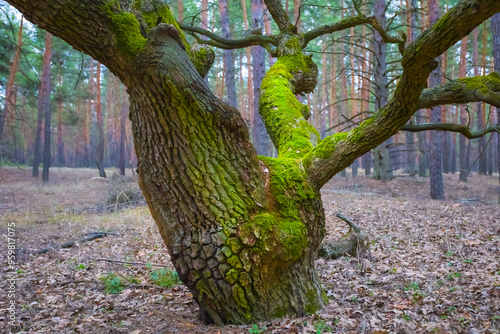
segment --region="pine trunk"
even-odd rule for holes
[[[101,64],[97,61],[96,78],[96,84],[95,88],[96,90],[96,103],[95,101],[96,109],[95,107],[96,113],[98,133],[97,145],[95,150],[94,161],[99,171],[99,176],[106,179],[106,175],[103,164],[105,140],[104,135],[104,127],[102,111],[101,90],[100,78],[101,70],[100,72]]]
[[[43,162],[42,181],[47,182],[49,179],[49,170],[51,163],[51,105],[50,101],[51,87],[51,69],[52,47],[52,35],[47,32],[45,39],[45,51],[43,61],[43,66],[40,89],[39,98],[45,119],[44,130],[44,139]]]
[[[224,72],[226,86],[227,90],[227,100],[229,104],[233,107],[237,108],[237,104],[236,83],[235,78],[234,55],[234,50],[223,50],[224,65],[225,64],[224,68],[225,74]],[[231,34],[230,30],[229,21],[228,7],[227,0],[219,0],[219,10],[222,32],[222,37],[227,39],[231,39]]]
[[[468,167],[467,140],[464,136],[460,135],[459,138],[459,150],[460,170],[459,179],[463,182],[467,182]],[[467,54],[468,37],[464,37],[461,42],[460,62],[459,67],[459,78],[463,78],[466,76]],[[467,125],[468,121],[468,114],[465,106],[460,106],[460,125]]]
[[[270,142],[265,126],[260,114],[257,111],[259,106],[260,90],[261,85],[265,72],[265,49],[260,46],[252,46],[253,87],[253,100],[254,104],[253,106],[254,114],[252,134],[252,142],[259,155],[268,155]],[[263,4],[262,0],[251,0],[252,18],[252,30],[258,30],[262,31],[263,27]]]
[[[494,60],[494,68],[497,73],[500,73],[500,14],[495,14],[492,18],[491,22],[491,26],[493,43],[492,51]],[[500,134],[497,133],[493,135],[497,137],[497,169],[499,173],[499,184],[500,182]],[[500,108],[496,108],[497,112],[497,124],[500,124]],[[498,203],[500,204],[500,189],[499,191]]]
[[[15,50],[8,80],[6,87],[6,92],[4,105],[2,113],[0,115],[0,141],[1,141],[6,120],[8,111],[16,104],[12,102],[14,98],[13,90],[17,69],[21,52],[22,41],[23,21],[23,17],[21,17],[20,27],[19,28],[16,46]]]
[[[429,166],[430,182],[430,195],[431,199],[444,200],[444,188],[442,172],[442,153],[443,139],[442,132],[438,131],[431,131],[430,150],[430,162]],[[430,24],[437,22],[439,15],[439,0],[429,0],[428,3]],[[442,81],[441,68],[438,66],[431,74],[429,80],[429,86],[431,87],[439,85]],[[431,109],[431,123],[437,124],[442,123],[441,106],[437,106]]]

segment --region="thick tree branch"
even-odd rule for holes
[[[469,33],[480,24],[496,13],[500,11],[500,1],[494,0],[468,0],[461,2],[446,13],[439,21],[426,31],[413,43],[405,51],[402,59],[403,71],[393,97],[389,103],[354,129],[347,133],[340,133],[326,138],[320,142],[316,148],[303,159],[304,166],[308,172],[310,181],[319,188],[334,175],[350,165],[354,160],[374,147],[380,144],[401,129],[419,107],[421,92],[426,87],[428,76],[438,63],[433,60]]]
[[[280,0],[264,0],[265,3],[271,15],[278,26],[278,27],[282,33],[294,32],[295,33],[297,32],[297,28],[291,23],[289,18],[286,12],[281,4]]]
[[[469,127],[461,125],[448,123],[432,124],[434,123],[425,123],[423,124],[408,124],[404,125],[401,129],[403,131],[414,132],[418,132],[431,130],[453,132],[461,133],[464,136],[469,139],[479,138],[489,133],[496,132],[500,132],[500,126],[490,126],[478,131],[471,131]]]
[[[277,39],[275,36],[255,35],[249,36],[245,38],[237,40],[232,40],[223,38],[209,31],[202,28],[184,24],[179,22],[180,29],[193,33],[197,33],[205,36],[211,39],[213,41],[207,40],[196,39],[201,43],[205,44],[210,45],[224,49],[231,49],[244,48],[250,46],[256,45],[260,45],[266,47],[268,44],[277,45]]]
[[[500,76],[494,72],[486,76],[467,78],[449,81],[443,84],[424,89],[421,94],[418,109],[429,108],[446,104],[457,104],[473,102],[486,102],[500,109],[500,78]]]

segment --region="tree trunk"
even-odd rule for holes
[[[460,169],[459,180],[463,182],[467,182],[468,166],[467,159],[468,161],[467,146],[467,139],[462,135],[460,135],[459,140],[459,151]],[[461,42],[460,62],[459,67],[459,78],[465,77],[466,73],[467,55],[467,51],[468,37],[464,37]],[[468,114],[465,106],[461,105],[460,108],[460,124],[465,126],[468,122]]]
[[[431,199],[444,200],[444,187],[442,173],[442,147],[443,145],[442,132],[438,131],[431,131],[430,150],[430,166],[429,170],[430,178],[430,195]],[[430,24],[437,22],[439,15],[439,0],[429,0],[429,14]],[[438,66],[431,74],[429,80],[429,85],[430,87],[439,85],[442,81],[441,68]],[[431,109],[431,123],[437,124],[442,123],[441,106],[437,106]]]
[[[237,107],[236,80],[235,82],[234,50],[224,50],[223,53],[224,62],[225,80],[227,91],[227,100],[229,104],[233,107]],[[230,32],[228,8],[227,0],[219,0],[219,9],[222,34],[222,38],[231,39],[231,32]]]
[[[57,165],[61,167],[65,165],[64,147],[63,134],[62,116],[63,110],[63,100],[62,96],[58,96],[57,99],[57,156]],[[62,88],[62,76],[60,73],[58,76],[58,86]]]
[[[494,70],[498,73],[500,73],[500,14],[495,14],[491,20],[491,26],[493,45],[492,50],[494,61]],[[493,134],[497,137],[497,163],[499,174],[499,184],[500,182],[500,133]],[[496,108],[497,112],[497,124],[500,124],[500,108]],[[498,202],[500,205],[500,187],[499,192]]]
[[[263,47],[259,46],[252,46],[253,88],[253,100],[254,104],[253,106],[254,114],[252,134],[252,142],[259,155],[268,155],[270,141],[263,121],[260,115],[257,111],[259,106],[261,83],[265,73],[265,51]],[[252,18],[252,30],[257,30],[262,31],[263,27],[263,5],[262,0],[251,0]]]
[[[101,70],[100,72],[101,64],[97,61],[96,78],[96,87],[95,85],[96,93],[96,113],[98,132],[98,139],[97,145],[95,150],[94,161],[99,171],[99,176],[106,179],[106,174],[104,168],[103,162],[104,156],[104,128],[102,111],[101,92],[100,78]]]
[[[478,174],[481,175],[487,175],[487,155],[486,148],[487,136],[482,136],[484,137],[479,138],[478,145],[478,155],[479,153],[478,161],[479,159]],[[476,121],[478,131],[485,127],[485,121],[486,105],[482,102],[477,109],[477,119]],[[487,34],[487,26],[486,21],[483,25],[483,39],[482,58],[481,62],[483,71],[482,75],[486,75],[486,56]]]
[[[15,103],[12,103],[13,99],[13,89],[18,65],[21,52],[22,41],[23,21],[23,17],[22,15],[18,34],[17,41],[15,50],[8,80],[6,87],[6,92],[4,106],[2,113],[0,116],[0,141],[1,141],[6,119],[8,111],[10,110],[12,106],[15,106]]]
[[[50,101],[51,87],[51,69],[52,47],[52,35],[47,32],[45,39],[45,51],[43,61],[43,66],[40,89],[39,98],[40,104],[42,108],[45,119],[44,130],[44,139],[43,162],[42,181],[47,182],[49,179],[49,170],[51,163],[51,105]]]
[[[128,115],[127,110],[128,110],[126,102],[126,98],[125,88],[120,85],[116,85],[120,87],[120,97],[118,105],[120,113],[120,130],[119,153],[119,167],[120,175],[125,175],[125,152],[126,130],[126,120]]]
[[[388,93],[388,88],[386,66],[387,46],[379,33],[375,30],[374,35],[373,48],[375,57],[374,87],[376,103],[376,110],[380,109],[387,104]],[[381,145],[374,149],[373,155],[374,163],[373,178],[377,180],[387,181],[392,180],[391,161],[390,162],[389,148],[392,143],[391,137]],[[385,29],[385,0],[374,0],[374,14],[381,24]]]

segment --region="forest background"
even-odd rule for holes
[[[105,176],[103,167],[118,167],[123,175],[126,167],[134,168],[137,160],[133,147],[130,122],[128,118],[128,99],[124,87],[112,73],[88,56],[73,49],[66,43],[22,20],[17,11],[2,1],[0,5],[0,35],[2,39],[0,46],[0,162],[4,165],[33,165],[33,176],[38,175],[38,166],[46,164],[48,178],[48,166],[99,167],[101,176]],[[401,68],[397,46],[389,43],[382,51],[376,43],[372,29],[358,26],[311,41],[305,51],[312,54],[319,66],[319,82],[314,92],[299,98],[310,107],[311,115],[309,121],[324,137],[333,133],[345,131],[358,124],[376,110],[396,86]],[[260,45],[244,49],[224,50],[215,48],[217,58],[206,80],[215,94],[239,109],[248,125],[255,146],[259,154],[275,157],[276,153],[257,111],[262,77],[276,59],[265,55]],[[174,13],[180,22],[199,26],[226,38],[241,38],[257,32],[269,35],[278,31],[265,6],[261,12],[253,10],[251,1],[243,0],[211,2],[203,1],[169,1]],[[390,180],[394,171],[399,170],[407,175],[429,176],[431,133],[427,132],[401,132],[352,164],[352,175],[356,177],[359,168],[376,179]],[[494,132],[470,141],[456,132],[447,132],[438,138],[442,151],[442,172],[448,173],[460,172],[460,180],[466,181],[468,173],[491,174],[498,171],[498,134]],[[494,71],[492,20],[488,20],[440,57],[440,82],[475,75],[486,75]],[[391,2],[377,1],[386,8],[387,29],[391,34],[404,33],[410,42],[429,26],[428,1],[400,0]],[[286,11],[304,31],[349,15],[354,10],[350,3],[321,1],[313,3],[296,1],[285,1]],[[463,105],[440,106],[442,122],[466,125],[477,131],[498,123],[499,117],[495,107],[480,102]],[[431,109],[417,111],[409,124],[419,124],[431,122]],[[457,1],[439,1],[439,10],[442,14]],[[382,90],[378,82],[386,82]]]

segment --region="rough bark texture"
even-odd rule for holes
[[[350,133],[339,133],[321,140],[318,134],[306,121],[307,110],[293,95],[312,91],[316,84],[317,69],[310,57],[302,54],[303,36],[290,31],[281,35],[276,52],[278,59],[263,81],[260,111],[279,153],[278,158],[258,157],[250,141],[248,130],[239,112],[215,97],[202,79],[204,66],[199,67],[200,53],[192,50],[183,37],[168,8],[161,3],[144,0],[139,2],[90,0],[8,0],[30,19],[103,63],[127,86],[130,96],[130,115],[139,162],[139,183],[178,273],[198,303],[204,320],[220,323],[252,323],[277,317],[302,315],[320,309],[326,302],[313,266],[316,253],[324,234],[324,214],[319,190],[331,177],[351,164],[354,160],[398,131],[415,112],[428,76],[435,66],[433,60],[493,13],[500,11],[500,3],[492,0],[470,0],[461,3],[405,50],[402,62],[404,70],[392,100]],[[268,1],[268,8],[276,21],[283,23],[284,17],[275,18],[278,1]]]

